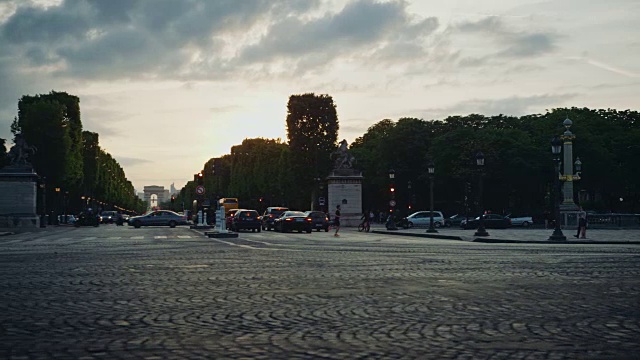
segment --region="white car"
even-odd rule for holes
[[[419,211],[409,215],[406,219],[406,223],[408,227],[426,227],[430,226],[431,212],[429,211]],[[434,227],[440,227],[444,225],[444,217],[441,211],[433,211],[433,217]]]
[[[512,217],[510,213],[507,217],[511,220],[511,225],[514,226],[530,227],[533,223],[533,218],[530,216],[520,216]]]

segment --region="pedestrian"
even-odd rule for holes
[[[375,216],[372,210],[370,210],[369,213],[369,224],[375,223],[374,222],[374,220]]]
[[[585,213],[581,213],[579,216],[578,226],[578,230],[576,235],[573,235],[577,238],[587,239],[586,238],[586,233],[587,221]]]
[[[384,216],[385,216],[383,212],[381,210],[379,213],[379,222],[381,225],[384,221]]]
[[[337,205],[336,208],[334,219],[334,224],[335,230],[334,237],[338,237],[340,236],[338,233],[340,229],[340,216],[341,214],[340,209],[340,205]]]

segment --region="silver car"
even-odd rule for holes
[[[128,224],[134,226],[135,228],[139,228],[142,226],[168,226],[173,228],[177,225],[187,225],[188,221],[186,217],[176,213],[172,211],[164,210],[159,210],[157,211],[153,211],[141,216],[132,217],[128,220]]]
[[[406,218],[406,222],[408,227],[421,227],[430,226],[431,212],[427,211],[419,211],[410,215]],[[444,217],[441,211],[434,211],[433,214],[434,227],[440,227],[444,225]]]

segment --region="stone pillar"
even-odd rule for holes
[[[328,185],[328,202],[327,206],[329,214],[333,219],[337,205],[341,205],[341,226],[352,227],[356,227],[361,223],[362,209],[362,182],[363,178],[361,172],[353,169],[336,169],[327,177]]]
[[[38,177],[30,166],[23,166],[11,165],[0,170],[0,228],[37,228],[40,224],[40,220],[37,214],[36,208],[37,198],[37,185]]]
[[[572,142],[575,137],[567,127],[567,129],[562,137],[564,143],[563,146],[563,173],[564,177],[563,190],[563,200],[560,206],[561,211],[576,211],[580,208],[574,203],[574,195],[573,182],[574,178],[573,173],[573,163]]]

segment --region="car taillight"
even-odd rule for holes
[[[293,219],[291,218],[286,218],[285,221],[293,221]]]
[[[309,217],[305,219],[307,220],[305,221],[311,222],[312,220],[313,219]]]
[[[274,217],[273,214],[269,214],[269,218],[273,218]]]
[[[259,216],[258,215],[257,220],[261,220],[262,218],[263,217]]]

